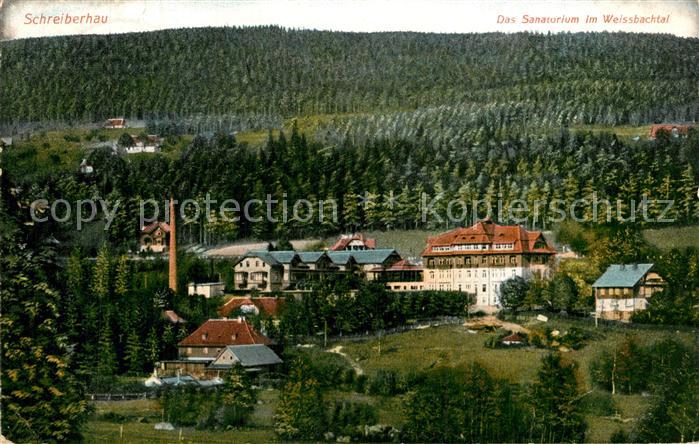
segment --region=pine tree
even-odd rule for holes
[[[257,396],[255,391],[252,387],[252,383],[247,373],[241,365],[235,364],[226,374],[224,384],[221,389],[221,400],[223,411],[223,426],[241,426],[245,424],[256,403]]]
[[[578,388],[574,368],[574,363],[567,365],[563,364],[560,354],[554,353],[543,357],[542,366],[538,372],[537,379],[531,388],[531,399],[532,415],[534,419],[535,441],[540,442],[583,442],[587,426],[577,404]]]
[[[325,430],[325,409],[319,384],[317,380],[310,376],[310,367],[304,361],[298,360],[294,363],[287,382],[283,388],[275,415],[275,431],[282,439],[293,440],[314,440],[319,438]]]
[[[141,345],[141,340],[135,329],[132,328],[128,334],[124,359],[130,372],[137,373],[142,373],[144,365],[143,358],[144,358],[143,349]]]
[[[109,319],[106,315],[102,322],[102,327],[100,330],[98,341],[96,378],[97,384],[103,384],[112,380],[117,370],[117,359],[112,334],[112,330],[110,324]]]
[[[129,261],[127,255],[121,255],[119,258],[116,271],[116,277],[114,287],[114,291],[115,295],[121,298],[125,297],[129,291],[129,282],[131,274]]]

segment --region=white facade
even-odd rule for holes
[[[647,298],[641,297],[635,298],[596,298],[596,310],[598,317],[606,317],[603,313],[615,312],[626,313],[624,312],[631,313],[635,311],[646,310],[648,303]],[[628,316],[621,316],[625,318]]]
[[[225,287],[225,283],[221,282],[216,282],[214,283],[202,283],[198,284],[194,283],[190,283],[188,286],[188,295],[202,295],[208,298],[223,295]]]
[[[499,293],[500,287],[503,282],[517,276],[527,279],[531,277],[533,273],[529,268],[522,267],[494,268],[485,267],[481,268],[430,269],[425,270],[425,289],[433,290],[462,291],[476,295],[474,310],[482,310],[487,312],[496,310],[500,308]]]

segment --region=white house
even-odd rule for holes
[[[634,312],[647,309],[648,299],[655,293],[662,290],[665,286],[665,282],[659,274],[653,271],[654,264],[614,264],[609,266],[605,272],[593,285],[593,290],[595,298],[595,315],[600,318],[614,320],[629,321]]]
[[[208,283],[190,283],[188,286],[188,295],[202,295],[208,298],[224,295],[225,286],[225,282],[210,282]]]

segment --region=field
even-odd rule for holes
[[[439,366],[455,366],[477,362],[488,368],[492,375],[525,385],[535,380],[541,357],[548,352],[542,349],[490,349],[484,347],[485,340],[497,333],[470,333],[462,326],[442,326],[383,337],[380,341],[376,339],[364,342],[343,344],[343,350],[369,375],[381,369],[392,369],[400,373],[430,369]],[[603,327],[596,328],[587,321],[551,320],[547,324],[563,333],[573,325],[593,332],[596,336],[584,347],[564,354],[567,359],[574,360],[578,366],[578,376],[584,392],[592,390],[589,368],[590,363],[600,351],[614,346],[630,333],[635,334],[641,344],[653,343],[668,337],[676,337],[688,341],[696,340],[696,335],[655,329],[636,330],[623,328]],[[617,413],[611,415],[585,414],[589,424],[587,442],[607,442],[611,434],[619,428],[629,430],[648,406],[649,398],[638,395],[614,395],[613,400]],[[527,321],[522,324],[526,326],[534,325],[538,321]],[[400,419],[400,413],[395,411],[396,417]]]
[[[658,249],[665,251],[675,248],[680,248],[693,247],[699,249],[699,226],[689,226],[685,227],[671,227],[655,229],[647,229],[643,231],[643,236],[646,241]]]
[[[492,332],[470,333],[463,325],[452,325],[415,330],[359,342],[339,341],[329,344],[329,349],[339,346],[346,357],[342,358],[315,347],[302,349],[315,362],[336,363],[351,368],[351,361],[370,377],[380,370],[392,369],[399,374],[427,370],[440,366],[457,366],[477,362],[488,368],[492,375],[526,386],[535,380],[541,358],[549,351],[535,348],[509,349],[492,349],[484,347],[485,341],[498,333]],[[154,430],[154,423],[162,421],[159,402],[155,400],[108,402],[95,403],[96,411],[85,430],[86,443],[107,442],[161,443],[178,442],[208,443],[239,442],[270,442],[276,439],[273,430],[273,417],[278,397],[278,390],[263,390],[258,397],[261,401],[256,408],[249,429],[221,432],[200,431],[189,428],[183,428],[180,442],[180,429],[171,432]],[[651,398],[640,395],[616,395],[612,397],[611,410],[606,412],[599,404],[611,395],[598,389],[593,389],[589,373],[590,363],[600,351],[613,347],[625,338],[626,334],[634,334],[640,344],[649,344],[670,337],[689,342],[698,340],[695,332],[681,332],[659,328],[632,328],[601,326],[596,328],[589,320],[551,319],[545,325],[564,333],[575,326],[593,335],[584,348],[564,353],[566,359],[575,361],[581,386],[585,416],[589,425],[586,442],[607,442],[614,431],[622,428],[629,431],[648,407]],[[338,390],[329,390],[325,396],[327,400],[349,400],[369,403],[376,407],[380,423],[401,427],[405,395],[383,397]],[[532,317],[522,316],[518,321],[522,326],[535,329],[544,326]]]

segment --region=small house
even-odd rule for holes
[[[212,297],[221,296],[224,294],[225,286],[225,282],[210,282],[208,283],[190,283],[188,286],[188,295],[202,295],[207,299]]]
[[[647,309],[648,299],[654,294],[664,289],[666,283],[660,275],[653,270],[655,264],[614,264],[609,266],[602,276],[592,285],[595,299],[595,315],[600,318],[614,320],[629,321],[634,312]]]
[[[164,222],[154,222],[150,224],[142,227],[139,242],[139,247],[140,251],[145,251],[157,253],[167,252],[168,248],[168,237],[170,230],[170,226]]]
[[[238,311],[243,314],[261,315],[269,316],[275,318],[279,315],[284,306],[285,302],[285,298],[269,297],[233,297],[217,310],[222,317],[227,317]]]
[[[270,348],[264,345],[238,345],[225,347],[212,363],[206,369],[208,375],[220,377],[222,376],[235,365],[240,365],[248,372],[257,372],[268,371],[273,369],[282,362],[278,355]]]
[[[685,123],[681,124],[675,123],[666,123],[664,124],[656,124],[651,126],[649,138],[652,139],[656,139],[661,131],[667,132],[671,137],[687,137],[690,129],[695,127],[695,124],[691,123]]]
[[[109,129],[121,129],[126,128],[126,119],[122,118],[110,118],[106,120],[104,124],[104,128]]]
[[[376,239],[366,237],[361,233],[354,234],[343,235],[330,247],[329,251],[355,251],[376,249]]]
[[[520,346],[524,345],[524,341],[522,337],[518,334],[517,333],[513,333],[501,339],[501,344],[505,345],[506,346]]]

